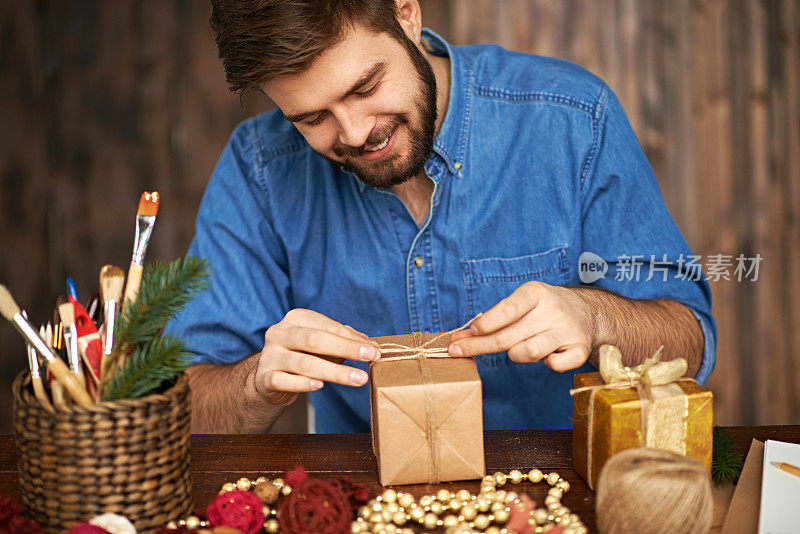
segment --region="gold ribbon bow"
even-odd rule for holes
[[[451,335],[456,332],[467,328],[482,314],[478,314],[472,319],[460,327],[441,334],[422,344],[422,335],[417,332],[412,333],[415,347],[392,343],[384,343],[379,345],[381,359],[370,365],[375,365],[383,362],[416,359],[419,364],[425,400],[426,441],[428,446],[429,483],[435,484],[440,482],[440,446],[435,415],[433,393],[431,387],[433,381],[430,367],[427,360],[431,358],[446,358],[451,357],[448,351],[448,347],[430,347],[443,338]],[[373,435],[373,450],[374,448],[374,433]]]
[[[605,384],[578,388],[570,390],[570,396],[590,390],[588,421],[587,468],[589,481],[594,480],[593,465],[593,444],[594,404],[596,394],[601,390],[635,388],[641,403],[641,434],[643,446],[668,450],[684,455],[686,454],[686,435],[688,412],[688,398],[676,382],[693,380],[688,378],[682,378],[688,369],[687,361],[683,358],[663,362],[659,361],[664,346],[658,349],[654,355],[635,367],[627,367],[622,364],[622,355],[617,347],[610,345],[602,345],[599,350],[599,371]]]

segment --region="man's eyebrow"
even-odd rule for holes
[[[387,64],[385,61],[379,61],[370,67],[339,99],[339,101],[343,100],[367,85],[386,70]],[[291,122],[299,122],[319,112],[316,110],[314,111],[289,114],[284,114],[285,119]]]

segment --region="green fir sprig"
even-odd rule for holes
[[[728,484],[734,484],[738,479],[741,473],[743,466],[743,456],[735,444],[732,435],[726,430],[718,426],[713,428],[712,465],[712,479],[716,486],[720,486]]]
[[[169,320],[173,318],[200,292],[208,287],[209,269],[207,261],[189,255],[183,263],[180,259],[167,263],[155,262],[144,267],[141,287],[136,302],[127,305],[118,319],[115,330],[114,351],[118,358],[113,373],[105,383],[103,389],[103,399],[108,401],[126,398],[138,398],[153,392],[174,381],[188,366],[191,359],[180,338],[170,335],[162,335],[163,330]]]

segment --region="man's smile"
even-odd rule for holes
[[[367,146],[359,157],[363,160],[372,161],[385,157],[387,155],[393,150],[399,128],[396,126],[392,132],[379,143],[372,146]]]

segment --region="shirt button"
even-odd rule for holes
[[[417,268],[421,268],[424,262],[423,258],[419,256],[418,256],[414,258],[414,263]]]
[[[454,165],[455,170],[461,170],[462,166],[463,165],[459,162],[455,162]]]

